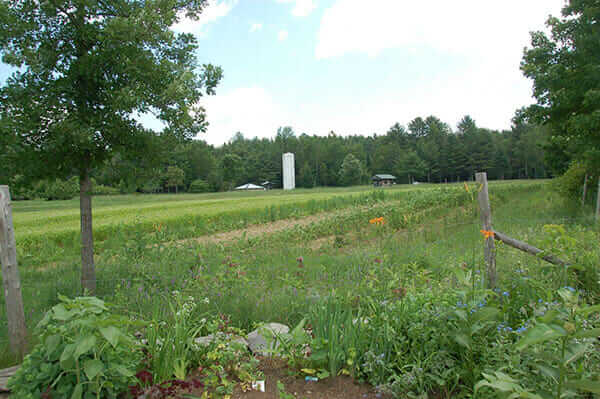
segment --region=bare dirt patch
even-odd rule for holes
[[[192,243],[201,244],[214,244],[235,241],[244,238],[255,238],[267,234],[272,234],[296,227],[303,227],[329,218],[333,218],[348,214],[354,211],[369,208],[362,206],[358,208],[353,207],[331,212],[325,212],[296,219],[283,219],[268,223],[253,225],[243,229],[239,229],[215,234],[179,240],[168,243],[168,245],[184,245]]]
[[[377,393],[373,387],[365,384],[360,384],[348,377],[327,378],[327,379],[315,382],[308,382],[303,378],[291,374],[285,362],[280,359],[262,358],[259,367],[264,374],[265,382],[265,392],[255,391],[243,392],[238,386],[234,391],[231,399],[280,399],[284,398],[278,393],[277,382],[279,381],[285,386],[285,392],[299,399],[380,399],[386,397]],[[203,392],[193,392],[198,396]]]

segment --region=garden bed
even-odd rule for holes
[[[254,390],[244,392],[240,386],[236,387],[231,399],[284,399],[286,393],[296,398],[317,399],[345,399],[349,398],[380,399],[386,397],[377,393],[373,387],[365,384],[359,384],[346,376],[341,376],[334,378],[329,378],[315,382],[305,380],[287,366],[285,360],[265,357],[261,357],[258,368],[264,374],[265,392]],[[199,396],[203,393],[201,389],[191,393]]]

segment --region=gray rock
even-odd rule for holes
[[[285,325],[277,323],[268,323],[248,334],[247,338],[248,346],[253,353],[263,356],[272,356],[272,351],[276,349],[278,345],[273,340],[273,335],[285,334],[289,333],[289,327]],[[269,342],[271,342],[271,345],[267,345],[267,337]]]
[[[195,338],[194,341],[197,344],[203,346],[207,346],[216,340],[228,342],[233,342],[241,344],[245,347],[248,347],[248,342],[242,337],[224,334],[222,333],[217,333],[215,337],[214,333],[207,336]]]

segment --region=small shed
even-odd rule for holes
[[[247,183],[247,184],[242,185],[235,188],[235,190],[264,190],[266,189],[262,186],[259,186],[251,183]]]
[[[377,174],[372,177],[373,184],[375,187],[386,186],[396,184],[396,177],[392,175],[388,174]]]
[[[267,190],[269,190],[273,188],[273,183],[269,181],[265,181],[261,183],[261,186],[265,188]]]

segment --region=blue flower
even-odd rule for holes
[[[569,286],[565,286],[564,288],[572,292],[575,292],[576,291],[575,288]]]
[[[505,291],[501,294],[504,296],[508,297],[509,295],[510,294],[506,291]]]

